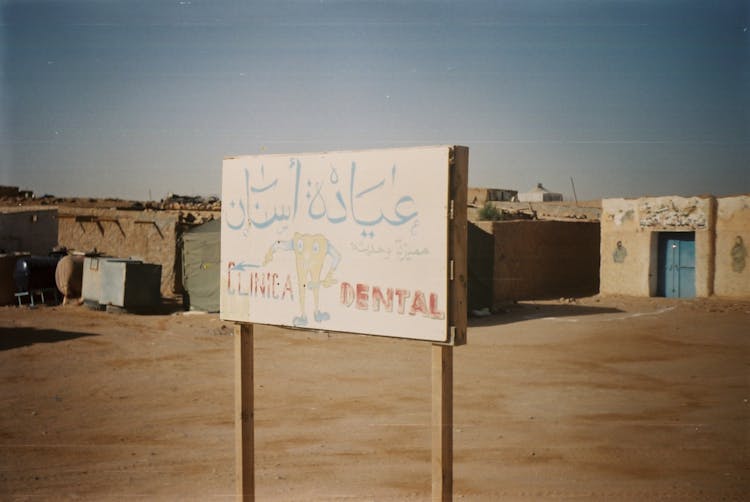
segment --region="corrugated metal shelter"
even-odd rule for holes
[[[182,233],[182,278],[185,291],[185,304],[192,310],[219,312],[220,254],[220,239],[221,219],[216,219]]]

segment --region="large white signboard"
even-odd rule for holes
[[[451,146],[287,155],[238,156],[223,160],[221,251],[221,318],[225,320],[438,341],[448,340],[449,262],[448,258],[449,164]]]

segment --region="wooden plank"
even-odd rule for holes
[[[467,341],[467,284],[468,280],[467,261],[467,242],[468,238],[467,207],[468,163],[469,148],[461,146],[455,146],[452,150],[452,159],[450,181],[449,196],[453,206],[453,217],[449,224],[449,259],[453,260],[453,280],[450,287],[449,320],[449,326],[456,328],[451,341],[447,341],[452,345],[464,345]]]
[[[253,375],[253,324],[242,323],[235,326],[235,446],[236,468],[236,490],[237,500],[254,502],[254,397],[253,388],[254,384]]]
[[[431,366],[432,378],[432,501],[448,502],[452,500],[453,484],[453,346],[432,344],[432,368]]]

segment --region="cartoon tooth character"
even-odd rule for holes
[[[330,317],[329,313],[320,310],[319,303],[320,287],[330,287],[338,282],[333,276],[341,258],[340,254],[322,234],[305,234],[295,233],[291,240],[277,240],[269,249],[264,258],[264,266],[271,261],[275,252],[279,250],[288,251],[293,251],[295,255],[300,307],[300,315],[293,318],[293,326],[302,327],[308,324],[305,305],[307,291],[312,289],[314,304],[314,318],[316,322],[327,321]],[[331,259],[327,273],[321,281],[321,277],[327,255]]]

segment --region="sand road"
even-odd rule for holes
[[[516,500],[744,500],[750,490],[750,303],[713,300],[682,301],[604,297],[573,302],[522,303],[505,313],[471,322],[468,345],[455,349],[455,499],[475,501]],[[104,313],[69,307],[0,308],[0,500],[231,500],[234,494],[233,363],[232,326],[213,315],[136,315]],[[258,327],[255,336],[256,455],[256,495],[261,501],[375,501],[430,500],[430,348],[426,343],[351,335],[332,335]]]

